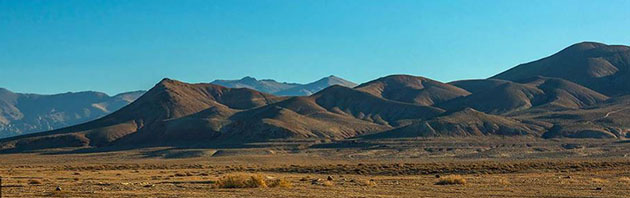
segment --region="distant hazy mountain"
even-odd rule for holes
[[[301,84],[294,83],[278,82],[274,80],[268,79],[258,80],[255,78],[247,76],[239,80],[216,80],[210,83],[213,84],[220,85],[225,87],[232,88],[247,88],[267,93],[274,93],[295,87]]]
[[[273,93],[277,95],[288,96],[306,96],[311,95],[333,85],[338,85],[346,87],[352,88],[356,86],[356,84],[341,78],[332,75],[327,77],[326,77],[314,82],[302,85],[300,85],[281,91]]]
[[[216,80],[210,83],[223,86],[230,88],[247,88],[276,95],[285,96],[307,96],[315,93],[333,85],[339,85],[352,88],[357,84],[332,75],[314,82],[306,84],[279,82],[268,79],[258,80],[252,77],[245,77],[239,80]]]
[[[104,93],[88,91],[87,92],[67,93],[51,95],[26,94],[14,93],[0,87],[0,138],[23,134],[56,129],[81,123],[93,120],[113,112],[130,103],[142,95],[144,91],[127,92],[113,96],[109,96]]]

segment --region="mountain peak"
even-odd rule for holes
[[[408,103],[412,103],[429,106],[449,100],[458,97],[471,94],[468,91],[448,84],[422,77],[407,75],[389,75],[357,86],[356,89],[373,95],[391,100]]]
[[[319,92],[328,87],[334,86],[338,86],[349,87],[351,88],[356,86],[356,84],[341,78],[331,75],[332,76],[325,77],[314,82],[303,85],[299,85],[289,89],[278,92],[275,94],[286,96],[299,96],[310,95]]]
[[[253,77],[249,76],[246,76],[241,79],[239,80],[246,81],[257,81],[257,79]]]
[[[168,78],[163,78],[162,80],[157,83],[160,84],[171,84],[179,82],[179,81]]]
[[[565,48],[559,52],[557,53],[560,54],[565,54],[572,55],[584,53],[585,51],[590,50],[596,48],[605,47],[609,45],[607,45],[602,43],[594,42],[590,42],[587,41],[583,42],[577,43]]]

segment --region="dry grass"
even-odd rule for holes
[[[620,182],[629,183],[630,183],[630,177],[620,177],[619,180]]]
[[[447,197],[547,197],[560,194],[566,197],[627,197],[630,180],[630,158],[620,158],[512,160],[466,160],[407,158],[398,161],[374,159],[370,158],[353,161],[343,158],[322,159],[314,155],[304,157],[292,155],[221,156],[211,159],[202,158],[162,160],[150,159],[130,159],[137,154],[125,158],[128,151],[114,155],[92,154],[80,155],[45,155],[23,154],[0,155],[0,173],[3,177],[3,197],[191,197],[304,197],[325,198],[348,197]],[[220,180],[236,174],[249,176],[242,180],[250,180],[252,175],[261,175],[268,188],[238,188],[224,189],[215,184]],[[435,178],[436,171],[443,177],[455,174],[461,175],[469,182],[465,185],[452,185],[442,186],[434,185],[441,178]],[[275,180],[283,178],[293,183],[291,188],[282,188],[282,181],[274,185]],[[40,180],[42,185],[28,185],[29,180]],[[368,187],[370,178],[377,182],[375,187]],[[195,176],[175,177],[177,173],[184,175],[190,173]],[[330,174],[335,179],[329,183],[325,181]],[[595,183],[591,178],[599,178],[601,183]],[[61,186],[63,191],[55,191],[55,186]],[[512,184],[502,186],[504,179]],[[223,186],[227,186],[226,181],[221,181]],[[137,169],[141,173],[131,173]],[[204,172],[209,176],[201,176]]]
[[[292,187],[292,183],[285,179],[277,179],[270,181],[268,186],[274,188],[272,187],[277,187],[288,188]]]
[[[220,179],[215,183],[215,187],[218,188],[264,188],[268,187],[267,183],[266,182],[261,175],[233,174],[235,175],[231,175],[225,176]]]
[[[608,182],[607,180],[599,178],[593,178],[590,180],[594,183],[604,183]]]
[[[499,178],[498,179],[496,183],[502,185],[510,185],[511,183],[507,178],[501,177]]]
[[[225,176],[219,179],[214,185],[215,188],[265,188],[269,187],[273,188],[277,187],[288,188],[293,186],[291,182],[283,178],[275,179],[265,180],[263,176],[258,174],[246,174],[234,174]]]
[[[376,182],[372,181],[374,180],[369,180],[365,179],[367,180],[360,180],[356,181],[357,184],[361,186],[369,186],[371,187],[376,186]]]
[[[441,177],[437,183],[434,184],[438,185],[463,185],[467,183],[466,179],[460,175],[447,175],[449,176],[445,176]]]

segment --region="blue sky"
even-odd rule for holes
[[[390,74],[409,74],[423,76],[446,82],[461,79],[486,78],[521,63],[538,59],[556,52],[574,43],[585,41],[596,41],[611,44],[630,45],[630,1],[530,0],[491,1],[473,0],[468,1],[374,0],[304,0],[268,1],[264,0],[138,1],[93,0],[53,1],[0,0],[0,86],[17,92],[40,93],[55,93],[71,91],[96,90],[112,94],[130,90],[149,89],[162,78],[167,77],[187,82],[209,82],[215,79],[235,79],[247,76],[293,82],[310,82],[329,75],[336,75],[360,83]]]

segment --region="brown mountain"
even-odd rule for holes
[[[490,78],[495,79],[501,79],[515,81],[519,81],[537,76],[556,77],[571,81],[591,89],[609,96],[613,96],[622,95],[630,93],[630,47],[619,45],[608,45],[600,43],[590,42],[583,42],[571,46],[551,56],[539,60],[524,64],[519,65]]]
[[[140,91],[123,93],[113,96],[109,96],[105,93],[89,91],[83,92],[48,95],[14,93],[8,90],[0,88],[0,138],[29,133],[45,131],[61,128],[97,119],[117,110],[133,101],[142,95],[145,91]]]
[[[487,113],[500,114],[511,113],[532,108],[543,108],[547,110],[577,109],[600,103],[608,99],[608,97],[587,88],[566,80],[557,78],[537,77],[534,77],[517,82],[493,79],[483,80],[469,80],[452,82],[451,84],[473,93],[467,96],[455,99],[442,104],[439,106],[445,109],[452,110],[457,110],[470,107]]]
[[[428,106],[440,103],[459,97],[471,94],[467,91],[457,87],[426,78],[407,75],[391,75],[386,77],[380,78],[360,85],[355,88],[357,90],[372,94],[373,95],[391,100],[409,103],[413,103]]]
[[[553,124],[543,136],[545,138],[615,138],[624,139],[630,137],[630,96],[612,98],[604,102],[581,109],[571,109],[556,111],[525,111],[512,115],[513,118],[522,119],[535,120]]]

